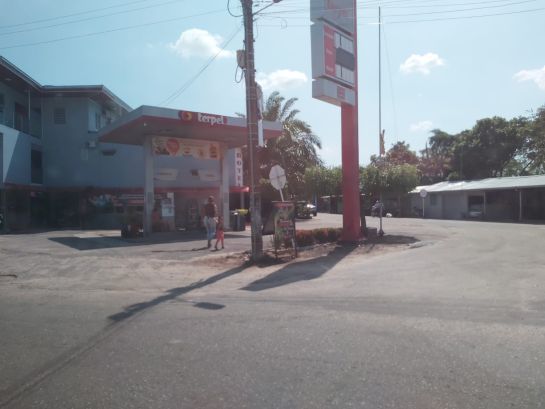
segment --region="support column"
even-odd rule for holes
[[[519,189],[519,221],[520,223],[523,219],[523,206],[522,193],[522,189]]]
[[[155,203],[154,190],[154,161],[152,145],[152,136],[145,136],[143,147],[144,161],[144,205],[143,224],[144,236],[149,237],[152,232],[152,214]]]
[[[484,191],[483,204],[483,218],[485,219],[487,218],[486,203],[487,202],[486,191]]]
[[[225,229],[230,229],[234,226],[230,226],[229,207],[229,192],[230,188],[229,183],[229,165],[226,156],[227,150],[224,146],[221,149],[220,169],[221,175],[220,196],[221,208],[219,211],[223,218],[224,224]]]

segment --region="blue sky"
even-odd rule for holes
[[[378,152],[378,47],[377,7],[382,4],[383,23],[383,90],[382,117],[387,147],[399,140],[406,140],[416,151],[424,148],[430,129],[437,128],[454,133],[470,127],[480,118],[497,115],[509,118],[527,114],[545,103],[545,0],[371,0],[358,3],[360,162],[367,163],[369,156]],[[0,17],[0,53],[42,84],[55,85],[104,84],[133,107],[147,104],[229,115],[245,111],[244,84],[236,82],[235,50],[242,47],[241,19],[230,16],[226,10],[227,0],[97,0],[90,2],[59,0],[28,0],[10,8],[4,7]],[[267,93],[278,88],[285,97],[297,97],[300,117],[308,122],[323,141],[322,157],[328,165],[340,165],[340,109],[311,98],[311,85],[309,0],[284,0],[268,9],[256,24],[256,68]],[[232,41],[197,79],[177,98],[164,102],[199,72],[212,55],[216,54],[233,34]],[[240,13],[239,0],[230,0],[233,14]],[[58,41],[54,40],[75,36],[81,37]],[[49,43],[20,46],[40,42]]]

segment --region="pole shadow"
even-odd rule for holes
[[[241,290],[256,292],[291,284],[296,282],[315,279],[321,277],[355,249],[358,245],[354,244],[347,244],[342,246],[338,246],[327,254],[316,259],[312,259],[291,263],[268,275],[245,286]]]
[[[248,265],[242,265],[200,281],[196,282],[184,287],[178,287],[167,290],[166,293],[151,300],[126,306],[123,311],[109,316],[108,319],[114,323],[118,323],[144,311],[174,299],[191,291],[211,285],[221,280],[239,273],[246,269]],[[219,308],[211,308],[209,304],[204,304],[197,307],[212,309],[221,309]]]

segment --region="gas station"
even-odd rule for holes
[[[243,176],[241,148],[247,144],[246,118],[235,117],[149,106],[140,106],[99,131],[99,142],[104,143],[139,146],[143,148],[143,161],[127,165],[135,167],[134,172],[140,172],[143,176],[143,228],[145,237],[152,233],[153,212],[157,210],[157,192],[178,192],[177,195],[167,193],[168,205],[162,207],[162,216],[171,226],[175,225],[175,217],[188,208],[181,201],[194,203],[195,211],[200,214],[204,199],[210,195],[215,197],[219,214],[223,216],[227,228],[229,221],[229,197],[231,192],[245,192],[249,189],[243,184]],[[263,121],[263,139],[275,138],[282,135],[282,124],[278,122]]]

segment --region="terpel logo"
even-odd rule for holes
[[[207,123],[211,125],[211,126],[218,125],[225,125],[225,121],[223,116],[219,116],[206,114],[197,113],[197,120],[198,122]]]
[[[184,121],[191,121],[193,118],[193,114],[190,112],[184,111],[180,111],[179,114],[180,119]]]

